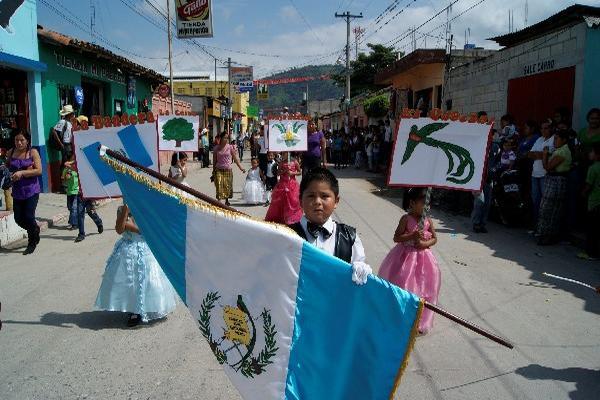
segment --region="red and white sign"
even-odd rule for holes
[[[211,0],[176,0],[177,38],[213,37],[212,14],[212,9]]]

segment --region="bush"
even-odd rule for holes
[[[367,98],[363,104],[364,110],[367,116],[373,118],[382,117],[386,115],[389,110],[390,106],[389,96],[385,94],[383,94],[373,97]]]

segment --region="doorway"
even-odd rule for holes
[[[81,86],[83,88],[84,100],[81,110],[81,115],[85,115],[89,118],[94,115],[105,115],[104,110],[104,84],[97,81],[82,79]]]
[[[507,112],[513,116],[518,127],[522,126],[527,120],[531,119],[539,122],[545,119],[552,117],[557,108],[564,108],[569,111],[569,115],[572,115],[575,80],[575,66],[553,71],[520,78],[512,79],[508,81]]]

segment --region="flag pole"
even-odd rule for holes
[[[228,211],[236,212],[242,215],[248,216],[248,214],[243,213],[234,208],[228,206],[209,196],[189,187],[184,185],[153,170],[145,167],[135,162],[112,150],[101,146],[100,151],[104,151],[107,155],[129,166],[139,170],[160,181],[164,182],[205,202]],[[463,326],[470,330],[479,334],[499,344],[511,349],[514,348],[512,344],[506,340],[484,329],[449,312],[437,306],[425,301],[423,306],[430,310]]]

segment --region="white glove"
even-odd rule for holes
[[[358,285],[362,285],[366,283],[369,274],[372,274],[372,268],[367,264],[361,261],[357,261],[352,263],[352,279],[354,283]]]

